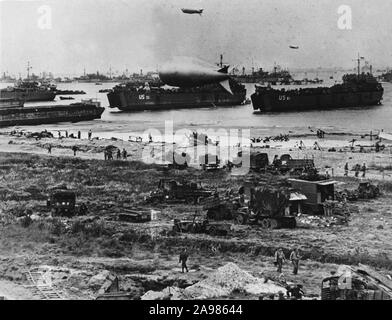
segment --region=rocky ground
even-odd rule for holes
[[[1,135],[0,147],[7,152],[0,153],[0,296],[14,298],[41,299],[25,285],[29,284],[26,274],[29,270],[38,270],[47,275],[58,292],[64,297],[72,299],[95,299],[111,274],[118,276],[121,290],[127,291],[132,298],[138,298],[150,290],[159,291],[168,287],[185,288],[205,279],[218,268],[233,263],[253,277],[270,279],[278,285],[279,277],[272,262],[275,249],[282,246],[287,254],[295,247],[299,247],[303,255],[299,275],[293,276],[288,262],[284,267],[284,276],[288,282],[303,284],[308,297],[316,297],[320,292],[320,282],[341,264],[367,264],[387,274],[392,270],[392,212],[389,154],[379,153],[301,151],[309,157],[314,157],[317,166],[322,169],[334,167],[334,178],[340,182],[339,188],[355,188],[359,179],[342,177],[344,163],[349,160],[353,163],[367,161],[372,179],[380,184],[383,195],[376,200],[355,202],[349,206],[352,213],[349,225],[332,225],[328,223],[300,223],[297,229],[266,231],[253,226],[235,226],[228,236],[185,235],[176,237],[169,233],[174,218],[190,218],[200,207],[183,204],[144,206],[157,212],[157,221],[139,224],[114,221],[112,216],[122,212],[122,208],[141,203],[161,177],[199,181],[222,192],[229,188],[238,189],[247,177],[232,175],[227,172],[204,172],[192,168],[184,171],[167,170],[159,165],[135,161],[143,151],[144,144],[119,141],[78,141],[81,150],[74,158],[71,150],[74,140],[64,140],[59,144],[58,139],[39,140]],[[86,216],[69,219],[51,218],[46,205],[48,190],[59,183],[77,191],[77,203],[85,202],[90,210]],[[127,148],[130,155],[127,161],[103,161],[102,150],[108,143]],[[179,250],[184,247],[190,249],[189,274],[181,274],[178,259]],[[258,299],[259,293],[237,290],[223,294],[229,298]],[[296,158],[298,150],[264,149],[271,153],[290,153]],[[48,156],[45,144],[49,142],[56,146]],[[24,221],[25,212],[31,213],[32,221]],[[384,164],[384,170],[380,171],[380,163]]]

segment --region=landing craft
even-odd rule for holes
[[[289,48],[294,49],[299,49],[299,46],[290,45]]]
[[[180,10],[184,13],[189,14],[197,14],[202,15],[202,13],[204,9],[197,10],[195,9],[187,9],[183,8]]]

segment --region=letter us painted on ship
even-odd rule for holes
[[[286,101],[287,99],[287,101],[291,99],[289,98],[291,97],[283,95],[279,95],[279,101]]]
[[[143,95],[139,95],[139,100],[149,100],[150,98],[150,96],[142,94]]]

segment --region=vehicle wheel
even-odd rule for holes
[[[216,227],[212,226],[212,228],[211,226],[208,232],[208,234],[214,236],[218,235],[218,231]]]
[[[262,219],[263,220],[259,221],[260,226],[261,224],[262,229],[269,229],[271,228],[271,224],[269,219],[264,219],[266,218]]]
[[[270,227],[270,229],[277,229],[279,225],[277,220],[275,219],[269,219]]]
[[[173,230],[172,228],[173,232],[177,233],[175,232],[180,232],[180,229],[178,225],[173,226]]]
[[[236,218],[234,219],[236,224],[240,224],[241,225],[245,223],[245,220],[243,215],[242,214],[238,214],[234,217]]]
[[[194,204],[195,203],[195,199],[192,197],[187,197],[186,199],[186,203],[189,204]]]

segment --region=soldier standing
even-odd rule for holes
[[[186,263],[189,256],[186,248],[184,248],[181,253],[179,257],[179,264],[180,262],[182,263],[181,268],[182,266],[182,272],[183,274],[185,269],[187,273],[188,271],[188,269]]]
[[[366,169],[366,165],[364,162],[361,168],[362,174],[362,178],[365,178],[367,167]]]
[[[279,248],[275,253],[275,262],[277,266],[277,272],[281,273],[282,272],[282,268],[283,264],[284,263],[286,259],[282,248]]]
[[[124,160],[127,160],[127,152],[124,147],[122,151],[122,156]]]
[[[300,258],[301,258],[299,253],[299,249],[297,248],[291,252],[290,259],[293,265],[293,273],[295,276],[298,272]]]
[[[348,162],[347,161],[344,167],[345,172],[344,176],[348,176],[349,168]]]

